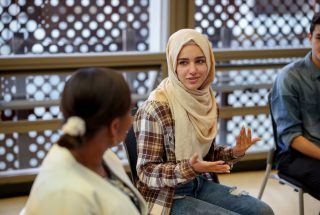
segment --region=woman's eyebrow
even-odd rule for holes
[[[206,59],[206,57],[204,56],[199,56],[194,58],[196,59],[194,60],[201,60],[205,61]]]
[[[179,58],[176,60],[188,60],[190,59],[186,57],[184,58]]]
[[[183,58],[179,58],[176,60],[188,60],[191,58],[185,57],[181,57]],[[196,59],[200,59],[204,58],[205,60],[205,56],[198,56],[194,58]]]

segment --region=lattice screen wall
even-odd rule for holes
[[[196,13],[193,15],[196,22],[196,29],[207,35],[212,42],[214,47],[251,48],[257,48],[281,46],[282,47],[295,46],[304,46],[308,45],[308,40],[306,36],[309,31],[309,24],[315,11],[319,11],[320,2],[315,0],[288,0],[284,1],[276,0],[195,0],[196,8]]]
[[[31,1],[23,0],[2,0],[0,3],[0,35],[0,55],[19,54],[70,53],[111,52],[126,50],[135,50],[144,51],[149,49],[149,30],[148,26],[149,18],[149,0],[143,0],[136,1],[132,0],[114,0],[110,1],[100,0],[68,0],[64,1],[54,0],[35,0]],[[130,38],[130,44],[123,43]]]
[[[263,106],[267,105],[267,95],[278,70],[274,69],[269,69],[265,70],[247,70],[224,72],[226,71],[216,71],[216,79],[212,86],[215,89],[217,101],[220,106],[243,107],[248,107]],[[217,138],[217,143],[222,144],[226,144],[232,146],[236,144],[236,136],[239,135],[240,130],[243,125],[251,128],[254,136],[258,136],[263,139],[249,149],[253,151],[259,150],[267,150],[273,143],[272,131],[269,116],[264,114],[261,114],[256,116],[252,115],[240,116],[235,116],[231,118],[220,120],[220,131]]]
[[[52,144],[56,142],[62,133],[59,131],[46,130],[41,132],[32,131],[25,133],[20,133],[6,134],[0,133],[0,172],[15,169],[33,168],[39,166]],[[60,98],[65,82],[69,78],[69,74],[58,74],[58,70],[56,73],[46,75],[6,76],[0,78],[1,88],[0,100],[8,102],[17,100],[34,101],[45,101],[56,100]],[[15,110],[7,109],[1,112],[1,120],[6,121],[28,120],[29,121],[40,120],[61,119],[62,117],[59,106],[41,107],[24,110]],[[158,83],[159,71],[151,70],[150,71],[132,72],[124,72],[123,74],[127,81],[131,80],[130,83],[131,92],[140,95],[144,95],[150,91]],[[116,152],[120,159],[126,159],[125,153],[121,145],[112,149]],[[136,104],[141,104],[141,98]]]

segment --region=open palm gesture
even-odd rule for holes
[[[252,138],[251,135],[251,130],[249,127],[246,132],[246,128],[243,126],[240,131],[240,134],[237,136],[236,141],[236,145],[233,149],[233,154],[237,157],[244,155],[247,149],[258,141],[262,139],[258,137]]]
[[[222,160],[216,161],[204,161],[199,159],[199,155],[195,153],[190,159],[190,162],[193,168],[196,172],[205,172],[224,173],[230,173],[230,166],[223,161]]]

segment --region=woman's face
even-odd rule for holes
[[[202,51],[199,46],[194,44],[190,44],[183,47],[180,52],[177,58],[177,61],[176,72],[179,80],[187,89],[192,90],[196,90],[200,88],[203,83],[206,79],[208,74],[208,68],[206,63],[206,59]]]

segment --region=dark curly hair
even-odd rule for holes
[[[315,13],[312,19],[310,27],[310,32],[312,35],[315,28],[316,25],[320,24],[320,12],[316,13]]]

